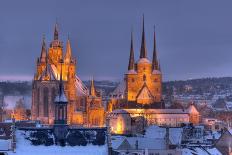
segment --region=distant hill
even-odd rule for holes
[[[177,94],[191,94],[195,95],[197,94],[201,95],[206,93],[211,94],[217,94],[221,92],[227,93],[225,92],[230,91],[232,91],[232,77],[222,77],[220,78],[206,78],[189,80],[181,81],[174,81],[164,82],[163,85],[163,93],[165,94],[169,94],[174,92]],[[7,82],[0,82],[0,90],[3,94],[4,95],[31,95],[32,83],[27,81],[21,82],[9,82],[5,81]],[[102,91],[104,95],[107,95],[115,89],[119,83],[118,82],[110,81],[95,81],[95,86]],[[84,81],[87,87],[91,86],[89,81]]]

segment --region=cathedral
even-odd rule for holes
[[[165,108],[162,99],[162,75],[159,62],[157,56],[156,41],[155,30],[154,33],[154,42],[153,57],[151,62],[147,55],[147,51],[145,38],[145,34],[144,19],[143,22],[142,37],[141,41],[140,56],[138,60],[139,61],[135,61],[134,54],[133,39],[133,35],[131,34],[130,56],[129,57],[128,69],[124,76],[124,80],[115,90],[111,95],[111,99],[108,108],[111,112],[113,109],[124,108]]]
[[[58,26],[56,23],[54,31],[54,37],[47,49],[45,38],[43,37],[41,52],[40,56],[37,60],[36,65],[36,72],[34,76],[32,90],[32,107],[31,111],[32,115],[32,120],[38,120],[45,124],[54,124],[55,118],[55,98],[59,91],[59,79],[61,78],[63,82],[64,86],[65,95],[68,99],[67,112],[67,123],[71,125],[86,126],[103,126],[105,122],[105,112],[104,108],[102,104],[102,99],[101,95],[95,88],[94,84],[94,80],[92,79],[90,88],[87,88],[81,80],[77,75],[76,70],[77,61],[72,55],[72,50],[70,41],[68,38],[66,45],[66,50],[64,50],[63,44],[59,37]]]
[[[143,24],[141,42],[140,54],[139,59],[135,62],[134,54],[133,39],[133,35],[131,34],[130,54],[129,57],[128,70],[124,75],[124,79],[114,91],[110,96],[110,99],[108,103],[109,119],[109,124],[111,128],[111,132],[115,134],[135,134],[139,132],[143,132],[146,126],[155,125],[176,127],[188,123],[199,124],[199,113],[194,105],[190,105],[187,109],[167,109],[162,98],[162,74],[159,61],[157,57],[156,36],[154,30],[154,38],[153,57],[151,62],[147,55],[146,43],[145,38],[145,34],[144,17],[143,20]]]

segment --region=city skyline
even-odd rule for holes
[[[69,3],[54,1],[44,2],[46,1],[38,2],[23,1],[14,3],[18,5],[13,5],[9,2],[4,2],[0,7],[1,28],[0,33],[0,47],[2,55],[0,59],[0,80],[33,80],[35,58],[39,57],[42,43],[42,36],[45,35],[47,45],[52,41],[54,26],[57,20],[59,27],[59,32],[64,46],[69,35],[70,38],[73,54],[77,59],[77,74],[84,80],[88,80],[93,76],[98,80],[122,80],[122,75],[126,72],[128,63],[130,47],[130,33],[133,28],[134,40],[135,59],[137,62],[140,48],[142,28],[142,15],[145,14],[145,25],[146,41],[148,52],[148,58],[152,59],[154,25],[156,25],[156,35],[158,54],[161,64],[164,81],[208,77],[232,76],[232,72],[230,68],[232,61],[230,60],[232,47],[232,21],[229,20],[230,16],[232,3],[228,1],[219,4],[214,1],[204,1],[186,2],[182,1],[174,2],[168,2],[158,1],[145,3],[129,1],[125,2],[121,1],[110,3],[105,1],[91,2],[70,1]]]

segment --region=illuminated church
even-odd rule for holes
[[[165,108],[162,99],[162,75],[159,62],[157,57],[156,40],[154,31],[154,41],[153,58],[151,62],[147,56],[147,51],[145,37],[144,19],[143,21],[142,38],[140,52],[140,56],[138,60],[139,61],[135,61],[134,54],[133,39],[133,35],[131,34],[130,56],[129,57],[128,69],[124,76],[124,80],[115,90],[111,95],[111,100],[108,107],[111,112],[113,109],[124,108]]]
[[[146,126],[153,125],[170,126],[174,127],[179,126],[184,123],[188,123],[199,124],[199,113],[194,105],[190,105],[187,109],[166,109],[164,102],[162,99],[162,74],[159,62],[157,58],[156,37],[154,30],[154,41],[153,56],[152,61],[148,60],[145,37],[144,17],[143,19],[142,37],[141,41],[140,56],[136,62],[134,57],[133,38],[131,34],[130,54],[129,58],[128,69],[124,76],[124,80],[119,85],[110,96],[110,99],[108,103],[109,118],[109,123],[111,128],[111,132],[117,134],[131,134],[143,131]]]
[[[36,72],[34,76],[32,92],[32,107],[31,111],[32,115],[32,120],[38,120],[45,124],[54,124],[55,112],[54,100],[56,95],[58,94],[59,86],[59,80],[61,75],[62,77],[64,86],[65,94],[68,100],[67,111],[67,123],[72,125],[89,126],[103,126],[105,122],[104,121],[105,115],[104,108],[102,104],[102,99],[101,95],[95,88],[93,79],[92,78],[90,90],[86,87],[77,75],[76,70],[77,61],[72,55],[72,50],[70,41],[68,38],[65,51],[62,42],[59,37],[58,27],[56,23],[54,31],[54,38],[47,49],[44,37],[43,39],[41,52],[40,56],[37,60],[36,67]]]

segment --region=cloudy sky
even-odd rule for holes
[[[47,44],[52,40],[54,25],[57,19],[59,26],[60,36],[65,45],[68,35],[70,36],[71,43],[73,54],[77,59],[77,72],[80,77],[85,80],[92,76],[98,79],[121,80],[127,68],[128,62],[130,42],[130,32],[133,26],[134,35],[135,55],[137,60],[139,53],[141,38],[142,14],[145,14],[145,24],[147,47],[150,59],[152,55],[153,39],[153,28],[155,23],[157,38],[158,54],[163,72],[164,80],[175,80],[208,77],[232,76],[232,1],[204,0],[196,0],[192,1],[180,0],[152,0],[148,1],[136,0],[119,0],[115,1],[105,0],[106,1],[94,0],[90,1],[86,0],[62,0],[64,1],[46,0],[22,0],[18,1],[9,0],[0,2],[0,79],[28,80],[32,79],[35,69],[36,58],[40,55],[42,37],[45,33]]]

